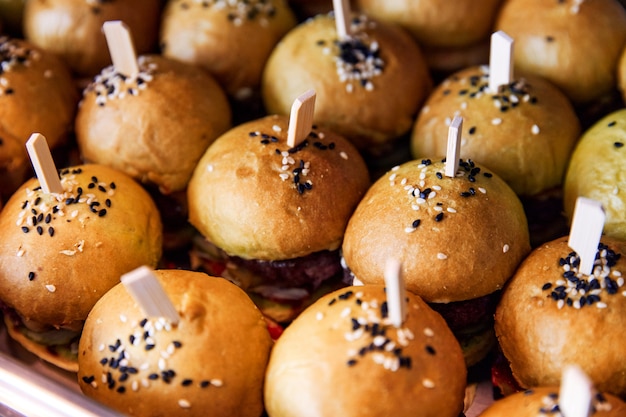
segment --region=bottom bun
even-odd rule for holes
[[[13,321],[5,314],[4,320],[7,331],[11,338],[25,349],[41,359],[55,366],[70,372],[78,372],[77,349],[77,341],[73,344],[74,348],[70,345],[58,345],[50,346],[35,342],[27,336],[21,331],[22,327],[13,323]]]
[[[481,417],[533,417],[550,415],[561,416],[558,407],[559,391],[559,387],[540,387],[516,393],[508,396],[495,402],[479,415]],[[588,415],[591,417],[623,417],[626,413],[626,404],[617,397],[609,394],[596,394],[592,401],[592,412]]]

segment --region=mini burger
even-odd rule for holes
[[[271,354],[265,380],[265,405],[269,417],[306,416],[358,416],[381,417],[385,416],[458,417],[463,408],[467,372],[460,347],[444,320],[419,297],[407,291],[406,318],[398,328],[389,319],[385,285],[367,285],[341,289],[325,295],[296,318],[276,342]]]
[[[433,155],[445,155],[447,146],[447,132],[453,116],[460,116],[464,119],[461,143],[461,157],[470,157],[477,162],[485,165],[507,182],[519,196],[536,196],[560,185],[573,147],[580,134],[580,122],[569,99],[551,83],[536,76],[520,76],[493,92],[489,87],[490,68],[486,66],[473,66],[456,72],[443,81],[428,98],[415,122],[411,138],[411,152],[415,159]]]
[[[489,36],[502,0],[481,1],[479,8],[473,0],[443,2],[436,0],[356,0],[356,6],[365,13],[379,20],[398,24],[406,29],[415,39],[422,48],[429,67],[433,72],[450,73],[471,65],[480,65],[489,59]]]
[[[31,179],[21,186],[7,202],[0,215],[0,228],[2,235],[0,242],[0,298],[9,334],[26,348],[48,362],[68,370],[77,371],[77,344],[84,321],[96,301],[118,282],[121,274],[143,264],[156,266],[161,257],[162,247],[162,232],[160,216],[156,206],[145,190],[132,179],[121,172],[100,165],[83,165],[63,169],[60,174],[63,193],[44,193],[37,179]]]
[[[411,36],[398,26],[372,19],[364,15],[353,15],[348,26],[350,35],[343,38],[339,38],[333,14],[323,14],[307,20],[290,31],[275,47],[264,70],[262,82],[262,96],[265,107],[272,114],[289,114],[293,99],[305,85],[317,91],[318,98],[315,110],[315,120],[350,140],[363,153],[372,155],[389,154],[397,140],[410,131],[414,119],[432,86],[432,81],[420,49]]]
[[[179,317],[176,323],[167,318],[148,316],[122,283],[116,285],[97,302],[87,318],[80,340],[78,382],[84,394],[128,416],[195,416],[210,417],[225,416],[260,417],[263,411],[263,381],[272,343],[263,316],[243,291],[225,279],[210,277],[202,273],[185,270],[155,270],[154,274]]]
[[[626,11],[618,0],[556,0],[552,1],[534,0],[504,0],[495,22],[495,30],[502,30],[515,39],[514,63],[516,68],[525,73],[535,74],[548,80],[559,88],[578,106],[587,105],[604,98],[616,89],[616,70],[620,55],[626,43]]]
[[[505,288],[495,314],[495,330],[502,352],[508,361],[514,378],[522,388],[559,385],[563,367],[570,363],[577,363],[599,391],[626,398],[626,357],[624,353],[626,334],[623,330],[626,326],[626,289],[623,276],[626,272],[626,242],[603,235],[598,247],[592,275],[586,275],[579,270],[580,258],[568,245],[568,238],[564,237],[548,242],[537,248],[525,259]]]
[[[111,64],[111,60],[105,39],[102,35],[102,26],[105,21],[119,20],[124,21],[135,35],[135,44],[137,52],[141,54],[156,50],[161,4],[161,0],[135,0],[131,2],[122,0],[28,0],[25,4],[23,14],[23,30],[25,38],[36,45],[57,55],[69,66],[77,77],[88,79],[96,75],[105,67]]]
[[[563,417],[559,405],[559,386],[552,387],[538,387],[522,391],[508,396],[495,402],[491,405],[478,416],[482,417],[531,417],[546,416]],[[593,396],[589,417],[621,417],[626,415],[626,403],[616,396],[609,394],[601,393],[597,393]]]
[[[626,240],[626,179],[623,175],[623,170],[626,163],[626,108],[607,115],[597,122],[584,133],[578,142],[570,160],[563,185],[563,206],[568,219],[572,219],[577,198],[582,196],[598,201],[602,204],[606,215],[604,226],[604,234]]]
[[[492,322],[492,316],[501,289],[530,250],[528,226],[522,204],[511,188],[499,177],[488,169],[470,160],[461,160],[455,177],[445,176],[446,161],[425,159],[407,162],[393,168],[374,183],[357,207],[348,224],[342,248],[346,266],[359,281],[367,285],[381,283],[386,260],[393,256],[401,262],[407,290],[420,296],[445,318],[462,345],[468,365],[477,364],[495,345]]]
[[[289,117],[273,115],[239,125],[218,138],[207,150],[198,163],[188,186],[189,221],[204,238],[200,239],[196,253],[212,274],[225,276],[241,285],[259,304],[264,312],[279,322],[290,322],[325,282],[341,283],[342,273],[339,251],[348,220],[370,183],[367,167],[355,147],[343,137],[323,127],[313,126],[302,141],[292,146],[287,145]]]

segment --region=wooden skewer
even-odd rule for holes
[[[597,201],[583,197],[578,197],[576,201],[568,242],[569,247],[576,251],[580,258],[579,271],[588,275],[592,274],[596,255],[604,226],[605,218],[605,212],[601,204]]]
[[[570,365],[563,368],[559,397],[559,408],[564,417],[589,417],[590,415],[593,392],[593,387],[592,382],[586,374],[577,366]]]
[[[103,24],[103,28],[112,62],[116,71],[130,78],[136,77],[139,72],[137,58],[129,29],[122,21],[108,21]]]
[[[342,40],[349,37],[351,33],[349,21],[351,12],[350,7],[349,0],[333,0],[333,7],[336,25],[336,28],[339,40]]]
[[[33,133],[30,137],[26,144],[27,150],[36,175],[39,180],[42,190],[46,193],[63,193],[63,188],[58,173],[45,137],[39,133]]]
[[[447,151],[446,157],[445,174],[448,177],[455,177],[459,164],[459,160],[463,120],[464,119],[456,115],[449,126],[448,134]]]
[[[146,266],[142,266],[123,275],[120,280],[148,317],[162,317],[168,320],[173,324],[177,324],[180,318],[175,308],[150,268]]]
[[[288,146],[292,148],[305,139],[310,133],[312,128],[315,105],[315,101],[316,95],[315,90],[311,89],[297,97],[292,106],[290,116],[287,142]]]
[[[513,48],[514,42],[512,38],[503,31],[497,31],[491,35],[489,66],[489,89],[491,93],[497,93],[501,86],[510,84],[513,79]]]
[[[389,318],[395,327],[401,327],[406,318],[406,297],[405,284],[401,272],[401,263],[397,260],[391,258],[387,260],[385,267],[384,276],[386,288],[386,295]]]

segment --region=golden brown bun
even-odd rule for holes
[[[121,283],[115,286],[95,305],[86,322],[79,346],[79,364],[78,381],[82,391],[87,395],[127,415],[138,416],[228,416],[259,417],[263,411],[262,384],[272,342],[263,316],[242,290],[224,279],[211,277],[202,273],[182,270],[156,270],[155,274],[178,312],[181,320],[168,331],[169,322],[163,319],[152,319],[142,326],[145,315]],[[112,365],[111,358],[117,359],[124,354],[128,355],[126,362]],[[155,325],[148,339],[141,338],[150,325]],[[110,384],[101,378],[109,373],[111,377]],[[163,376],[170,370],[169,382]],[[160,324],[166,327],[162,330],[156,328]],[[107,364],[100,363],[104,359],[110,360]],[[149,378],[154,372],[156,379]],[[135,334],[135,343],[130,342]]]
[[[279,153],[289,149],[286,143],[289,119],[285,116],[272,115],[239,125],[223,135],[210,146],[198,164],[188,188],[189,220],[207,239],[231,255],[249,259],[278,260],[295,258],[324,250],[335,250],[340,246],[348,219],[369,185],[369,177],[366,165],[356,149],[344,138],[324,128],[314,128],[301,149],[286,156]],[[295,182],[294,169],[301,168],[301,163],[308,172],[299,175],[299,186]],[[311,189],[304,188],[307,182],[311,182]],[[258,136],[251,136],[250,132],[258,132]]]
[[[156,47],[161,3],[160,0],[135,0],[131,2],[121,0],[92,2],[80,0],[30,0],[25,3],[23,22],[24,36],[33,43],[61,57],[78,76],[89,77],[96,75],[101,69],[111,64],[111,60],[105,36],[101,30],[105,21],[121,20],[129,28],[136,53],[141,54],[151,51]]]
[[[221,2],[222,7],[205,2],[180,0],[169,0],[163,13],[160,37],[160,45],[164,56],[199,65],[211,73],[231,96],[243,98],[260,87],[262,71],[271,52],[279,40],[292,28],[296,25],[296,19],[292,11],[284,0],[275,0],[260,2],[236,2],[232,5],[225,5]]]
[[[110,288],[118,282],[121,275],[136,267],[144,264],[155,266],[160,259],[162,247],[162,233],[159,212],[147,193],[132,179],[108,167],[93,165],[84,165],[63,170],[62,178],[65,194],[47,194],[35,189],[40,183],[35,179],[31,179],[15,192],[0,214],[0,229],[4,235],[0,242],[0,299],[24,318],[41,324],[74,329],[79,329],[96,301]],[[78,197],[78,187],[82,187],[83,202],[68,204],[68,199]],[[92,186],[92,177],[96,177],[98,185]],[[38,221],[33,225],[33,216]]]
[[[76,351],[72,353],[68,351],[66,346],[48,346],[38,343],[26,336],[20,331],[21,327],[15,325],[7,314],[3,316],[5,327],[11,339],[19,344],[23,348],[34,355],[50,364],[61,369],[74,373],[78,371],[78,365]]]
[[[443,81],[429,97],[415,123],[411,139],[411,153],[416,158],[435,155],[446,155],[449,121],[457,115],[463,118],[463,126],[460,157],[470,158],[490,168],[507,182],[519,196],[532,196],[561,184],[569,157],[580,132],[580,123],[572,105],[564,94],[551,84],[536,76],[526,75],[516,78],[514,88],[521,89],[514,94],[510,86],[496,97],[488,91],[488,68],[476,66],[459,71]],[[512,95],[518,104],[507,103]]]
[[[495,315],[495,329],[502,351],[510,363],[513,375],[522,387],[559,385],[563,367],[568,364],[577,364],[589,376],[598,390],[621,396],[626,395],[626,360],[623,347],[626,343],[626,334],[622,329],[626,328],[626,299],[622,280],[611,271],[626,274],[626,242],[604,236],[601,242],[622,257],[610,269],[616,292],[612,294],[605,288],[586,291],[585,300],[591,296],[592,304],[585,303],[577,309],[581,294],[563,293],[566,298],[559,301],[560,286],[569,287],[563,275],[565,270],[560,264],[560,259],[567,259],[572,250],[567,245],[567,237],[560,238],[545,244],[534,250],[522,264],[503,292],[502,298]],[[601,276],[596,280],[604,285],[605,279]],[[575,274],[579,270],[575,267],[571,267]],[[572,306],[568,305],[567,298],[571,299]],[[583,276],[583,281],[588,281],[588,276]],[[546,289],[545,284],[552,284]]]
[[[611,92],[616,87],[616,68],[620,54],[626,42],[626,11],[617,0],[590,0],[582,2],[578,0],[554,1],[547,2],[542,0],[505,0],[495,23],[495,30],[502,30],[514,39],[514,64],[516,69],[544,77],[559,87],[576,103],[585,103],[593,101]]]
[[[502,0],[493,0],[481,1],[479,8],[473,0],[466,0],[443,3],[437,0],[356,0],[356,6],[369,15],[378,19],[399,24],[404,27],[413,35],[420,45],[432,47],[465,47],[476,43],[489,37],[499,7]]]
[[[432,82],[420,49],[407,33],[397,27],[368,19],[358,32],[368,47],[375,41],[378,45],[379,56],[384,66],[380,75],[370,77],[371,90],[357,81],[341,81],[335,61],[345,62],[338,58],[337,35],[334,18],[330,15],[319,15],[302,23],[286,35],[271,54],[263,75],[262,96],[269,113],[289,115],[294,98],[310,87],[317,92],[315,111],[315,120],[352,141],[358,149],[375,152],[378,147],[388,146],[393,141],[409,131],[422,102],[430,91]]]
[[[618,87],[622,94],[623,99],[626,104],[626,45],[621,56],[618,66]]]
[[[106,86],[120,82],[112,67],[105,69],[85,91],[76,119],[76,134],[79,148],[85,160],[111,166],[124,172],[143,183],[156,185],[165,194],[184,189],[199,158],[211,142],[231,126],[231,111],[225,93],[210,75],[197,67],[155,55],[146,55],[139,58],[140,78],[144,80],[138,89],[136,81],[128,83],[137,90],[137,95],[125,94],[125,87],[115,89],[123,95],[105,96]]]
[[[552,387],[538,387],[528,391],[518,392],[496,401],[480,414],[480,417],[535,417],[546,414],[541,412],[541,410],[551,410],[553,406],[558,405],[559,386]],[[596,396],[592,401],[594,411],[590,415],[590,417],[620,417],[626,415],[626,403],[617,397],[609,394],[601,394],[600,396]]]
[[[407,289],[419,295],[428,302],[443,303],[473,299],[489,294],[501,288],[530,249],[527,221],[521,202],[507,184],[494,174],[489,178],[490,172],[482,166],[476,165],[480,172],[473,175],[474,181],[470,181],[470,173],[461,167],[454,178],[443,176],[439,180],[435,174],[445,172],[445,163],[438,161],[426,165],[418,161],[410,161],[388,172],[371,187],[353,214],[346,230],[343,246],[343,255],[348,266],[358,279],[366,284],[382,284],[385,264],[389,257],[398,259],[401,263]],[[409,187],[417,188],[415,198]],[[424,201],[419,200],[421,193],[425,193]],[[417,227],[412,225],[419,220]]]
[[[300,416],[416,416],[457,417],[462,409],[467,372],[460,347],[442,317],[431,309],[422,299],[407,291],[407,316],[401,328],[397,329],[381,316],[381,307],[385,300],[384,286],[367,285],[342,289],[326,295],[298,316],[278,339],[272,351],[265,381],[265,404],[269,415],[273,417]],[[369,346],[380,342],[390,349],[392,342],[400,352],[394,353],[384,349],[369,350]],[[371,335],[378,327],[379,336]],[[367,323],[370,330],[364,329]]]
[[[606,214],[606,219],[604,225],[604,234],[626,240],[626,178],[623,174],[626,161],[626,109],[621,109],[610,114],[598,121],[586,131],[578,142],[570,160],[564,183],[564,208],[568,219],[572,219],[576,200],[580,195],[601,202]]]
[[[0,37],[0,50],[2,54],[3,66],[2,77],[4,81],[0,86],[0,129],[9,135],[21,140],[24,145],[34,131],[45,136],[50,147],[54,148],[65,141],[72,127],[79,97],[69,71],[63,62],[54,55],[24,40],[4,37]]]

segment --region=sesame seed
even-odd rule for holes
[[[501,124],[502,123],[502,119],[498,118],[494,118],[493,120],[492,118],[491,124],[496,126]]]
[[[184,408],[186,409],[191,407],[191,405],[189,401],[185,399],[181,399],[178,401],[178,405],[182,408]]]
[[[427,388],[431,389],[435,387],[435,382],[430,379],[426,378],[422,380],[422,385],[426,388]]]
[[[540,129],[538,125],[534,124],[531,128],[531,133],[535,135],[536,135],[540,133]]]
[[[211,379],[210,381],[211,385],[218,387],[224,386],[223,385],[223,381],[220,379]]]
[[[446,254],[440,252],[440,253],[437,254],[437,258],[441,260],[444,260],[448,258]]]
[[[503,247],[503,253],[507,253],[508,252],[510,248],[508,244],[505,244]]]
[[[46,288],[49,292],[53,293],[57,290],[56,289],[55,285],[49,284],[48,284],[44,286],[46,287]]]
[[[33,281],[35,278],[35,272],[32,271],[28,273],[28,277],[29,281]]]

